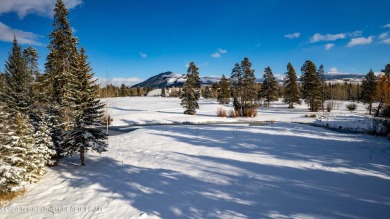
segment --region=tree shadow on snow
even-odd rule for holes
[[[302,160],[302,167],[289,167],[282,164],[260,163],[253,161],[242,161],[232,158],[223,158],[218,155],[198,155],[174,152],[166,156],[165,164],[158,160],[147,158],[136,166],[128,164],[130,161],[102,155],[89,160],[86,167],[76,167],[63,163],[54,168],[69,186],[85,188],[98,184],[98,191],[109,200],[123,199],[128,205],[148,214],[166,218],[253,218],[276,217],[342,217],[382,218],[390,215],[390,181],[379,177],[340,172],[318,168],[312,168],[303,160],[303,156],[313,159],[317,156],[334,156],[339,153],[334,149],[323,149],[316,152],[304,151],[306,146],[298,144],[309,137],[296,136],[293,129],[291,136],[255,132],[251,127],[247,132],[241,127],[237,127],[237,135],[253,140],[253,144],[243,145],[236,141],[234,134],[219,129],[224,126],[211,127],[179,126],[170,128],[153,126],[146,129],[164,130],[163,135],[195,146],[217,147],[226,152],[237,152],[249,154],[265,154],[285,160]],[[312,146],[322,147],[340,140],[327,140]],[[299,130],[300,133],[313,134],[311,130]],[[293,142],[283,146],[277,144],[288,140]],[[264,142],[268,139],[273,139],[273,142]],[[185,167],[179,170],[174,166]],[[263,141],[255,141],[256,137]],[[225,138],[212,138],[217,137],[225,136]],[[350,162],[351,168],[355,163]],[[196,139],[193,134],[198,134]]]

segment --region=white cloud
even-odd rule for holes
[[[222,53],[223,54],[226,54],[227,52],[227,50],[221,49],[217,49],[217,52],[213,53],[211,56],[211,57],[216,58],[221,58]]]
[[[226,54],[227,52],[227,50],[222,49],[218,49],[218,52],[221,54]]]
[[[339,39],[344,39],[346,38],[346,34],[342,33],[336,34],[327,34],[323,35],[319,33],[317,33],[313,35],[310,40],[311,43],[314,43],[322,41],[335,41]]]
[[[332,43],[327,43],[329,44],[325,44],[324,48],[325,46],[325,50],[329,50],[336,45]]]
[[[147,58],[147,54],[140,52],[139,51],[139,55],[143,58]]]
[[[388,44],[390,44],[390,37],[389,39],[385,39],[381,41],[381,43]]]
[[[337,68],[335,67],[330,68],[330,71],[328,72],[333,73],[338,73],[339,72]]]
[[[364,37],[360,37],[351,39],[349,43],[348,42],[347,47],[352,47],[358,45],[363,45],[372,43],[374,37],[372,36],[370,36],[366,38]]]
[[[221,56],[219,52],[215,52],[217,53],[213,53],[211,56],[214,58],[221,58]]]
[[[390,28],[390,23],[388,24],[387,24],[381,27],[386,28]]]
[[[26,15],[31,14],[37,14],[43,16],[52,16],[56,0],[1,0],[0,3],[0,14],[11,12],[14,12],[18,14],[19,18],[24,18]],[[78,5],[82,4],[83,0],[63,0],[64,3],[68,9],[72,9]]]
[[[26,32],[21,30],[13,29],[10,27],[1,22],[0,23],[0,41],[11,42],[13,41],[14,35],[16,36],[18,43],[39,46],[43,45],[41,43],[37,41],[37,38],[39,38],[42,36],[33,33],[31,32]]]
[[[300,33],[298,32],[294,33],[293,33],[291,34],[292,33],[283,36],[285,37],[286,38],[292,39],[301,37],[300,36]]]
[[[351,37],[358,37],[362,36],[363,32],[364,31],[354,31],[354,32],[347,34]]]
[[[385,32],[379,35],[379,39],[384,39],[388,38],[389,34],[389,32]]]

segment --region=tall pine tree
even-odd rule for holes
[[[229,80],[224,76],[226,75],[222,75],[222,76],[219,83],[219,88],[218,92],[217,99],[220,104],[229,104],[230,100],[230,93],[231,93],[230,89],[230,85]]]
[[[264,102],[265,106],[269,106],[271,101],[277,101],[279,97],[279,90],[278,83],[275,78],[270,67],[268,66],[265,70],[264,77],[263,75],[264,80],[262,84],[261,89],[259,95],[259,97],[264,99]]]
[[[367,75],[365,77],[362,82],[362,102],[369,105],[368,106],[369,113],[371,116],[372,110],[372,105],[375,100],[376,82],[376,77],[374,73],[371,69]]]
[[[187,79],[183,87],[180,99],[181,99],[181,106],[185,109],[184,114],[194,115],[196,113],[196,109],[199,109],[198,100],[199,100],[200,92],[200,81],[198,69],[194,62],[191,62],[187,71],[187,76],[186,74]]]
[[[67,17],[69,13],[64,4],[61,0],[57,0],[55,5],[54,14],[53,29],[49,36],[50,42],[48,46],[49,52],[45,66],[46,70],[47,96],[49,99],[49,110],[50,118],[48,122],[50,127],[55,149],[56,149],[58,156],[61,152],[61,144],[63,140],[63,132],[70,129],[73,125],[74,119],[71,115],[71,106],[73,105],[71,97],[71,93],[72,85],[76,80],[72,67],[78,52],[77,47],[78,40],[74,37],[69,23]]]
[[[299,104],[301,104],[300,97],[300,93],[297,81],[297,76],[294,68],[291,63],[288,63],[287,68],[287,72],[285,73],[284,86],[284,102],[288,104],[289,104],[288,108],[294,108],[294,103]]]
[[[241,67],[237,62],[232,70],[232,71],[230,79],[232,88],[233,100],[233,106],[236,112],[239,112],[241,116],[242,114],[242,104],[241,106],[243,95],[243,72]]]
[[[243,116],[248,117],[252,117],[254,114],[254,112],[258,106],[259,105],[257,101],[258,94],[255,80],[256,80],[254,73],[256,71],[252,69],[252,64],[246,56],[243,61],[241,63],[241,68],[243,72],[242,86],[243,90],[242,94],[243,94],[242,102],[241,103]]]
[[[85,152],[89,150],[95,151],[99,153],[105,151],[107,146],[105,141],[106,137],[106,133],[98,127],[103,125],[101,123],[101,118],[104,112],[104,104],[102,104],[98,98],[98,88],[95,80],[93,80],[93,75],[92,70],[87,61],[87,57],[84,49],[81,49],[80,54],[76,56],[76,60],[73,64],[72,67],[77,77],[76,83],[72,89],[71,97],[74,104],[71,108],[75,119],[72,129],[65,132],[65,138],[63,146],[63,153],[66,155],[71,155],[78,152],[80,155],[80,159],[81,165],[85,165]]]
[[[321,87],[321,83],[317,72],[315,64],[309,60],[307,60],[301,68],[302,74],[301,79],[302,77],[302,94],[305,101],[309,106],[309,110],[313,112],[318,111],[321,105],[322,93]]]
[[[32,89],[33,79],[29,72],[22,54],[21,48],[17,42],[16,37],[14,37],[12,50],[5,65],[5,78],[4,91],[2,94],[1,99],[6,105],[7,109],[9,109],[12,115],[16,116],[17,113],[21,113],[24,115],[31,115],[34,108],[34,101],[32,93]]]
[[[326,86],[325,79],[325,75],[324,66],[321,64],[317,72],[319,80],[320,80],[321,86],[321,109],[324,110],[324,105],[326,98],[325,90]]]

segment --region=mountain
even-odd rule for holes
[[[132,86],[133,88],[142,87],[162,88],[171,87],[182,87],[185,81],[186,81],[185,74],[182,75],[169,71],[167,72],[161,73],[150,78],[142,82]],[[221,77],[211,76],[208,76],[204,77],[200,77],[201,83],[202,86],[211,85],[212,83],[219,82],[220,78]]]
[[[168,71],[169,72],[164,72],[154,76],[142,82],[132,86],[133,88],[142,87],[162,88],[173,87],[182,87],[185,81],[186,81],[185,74],[182,75]],[[360,74],[342,73],[337,73],[331,72],[325,74],[325,78],[327,82],[341,83],[344,82],[354,82],[359,83],[363,79],[364,75]],[[202,87],[203,86],[209,86],[214,83],[219,82],[221,77],[215,76],[206,76],[204,77],[200,77]],[[283,83],[284,75],[276,77],[276,78],[279,83]],[[263,82],[263,78],[258,77],[260,78],[256,78],[256,82],[260,83]],[[297,80],[300,80],[299,75]]]

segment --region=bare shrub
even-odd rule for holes
[[[220,117],[226,117],[227,115],[227,113],[225,109],[221,107],[220,106],[217,110],[217,116]]]
[[[318,116],[315,114],[306,114],[305,117],[309,117],[314,118]]]
[[[330,101],[328,101],[326,105],[326,108],[327,112],[331,112],[334,107],[334,101],[332,100]]]
[[[108,125],[112,125],[111,124],[113,120],[113,119],[109,114],[105,113],[104,113],[101,118],[100,120],[102,123],[103,124],[107,124],[108,122]]]
[[[234,109],[230,109],[229,112],[229,117],[231,118],[235,118],[236,117],[236,113]]]
[[[355,103],[349,103],[351,104],[347,104],[346,107],[350,112],[355,111],[357,108],[357,104]]]
[[[257,109],[255,108],[247,108],[249,109],[245,109],[243,114],[245,114],[242,116],[247,117],[256,117],[257,113]]]

